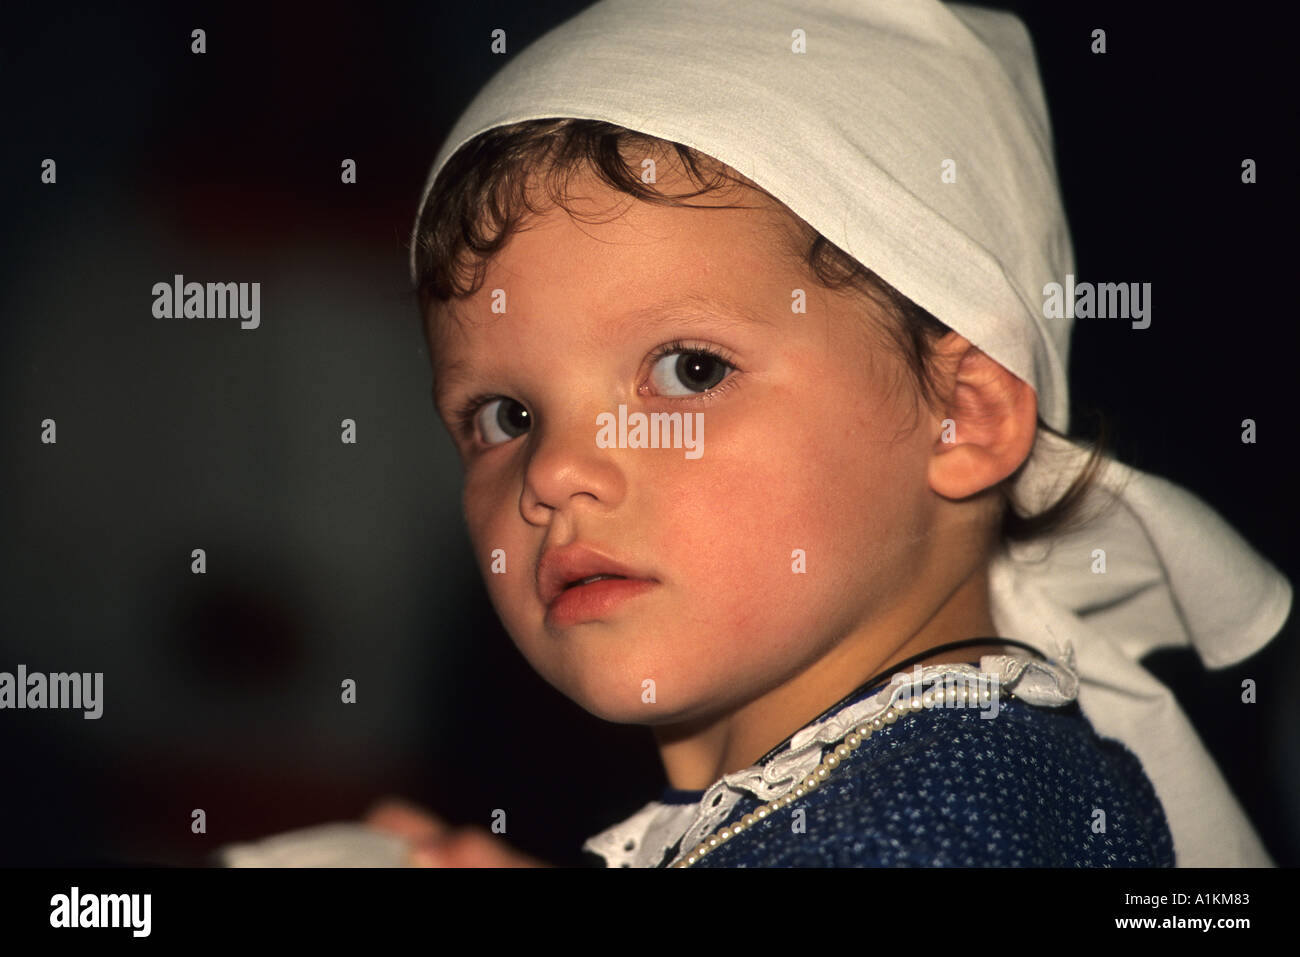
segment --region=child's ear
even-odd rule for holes
[[[934,418],[936,440],[928,472],[931,488],[946,498],[957,500],[979,493],[1008,477],[1025,461],[1033,446],[1037,424],[1037,397],[1032,387],[998,364],[960,335],[950,332],[936,343],[936,367],[944,371],[940,392],[947,397],[945,415]]]

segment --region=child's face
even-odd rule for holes
[[[481,291],[456,304],[464,325],[438,314],[431,332],[444,421],[476,395],[494,396],[456,442],[464,465],[464,508],[470,535],[494,606],[519,649],[546,680],[591,712],[611,721],[661,724],[718,715],[760,698],[819,660],[862,653],[854,644],[894,619],[923,568],[936,505],[925,474],[937,431],[899,359],[868,334],[860,298],[828,292],[775,245],[778,214],[769,208],[699,210],[644,204],[587,179],[572,191],[595,200],[591,210],[626,209],[606,224],[576,223],[562,210],[547,211],[492,259]],[[656,582],[589,620],[550,621],[535,578],[542,552],[574,543],[585,544]],[[599,447],[597,417],[622,405],[629,413],[703,413],[702,455],[691,459],[683,448]],[[730,365],[677,375],[680,353],[654,360],[656,350],[675,341],[721,353]],[[796,289],[807,294],[807,313],[792,311]],[[497,548],[506,556],[505,574],[490,572]],[[493,312],[494,290],[504,290],[506,312]],[[710,400],[698,396],[724,373]]]

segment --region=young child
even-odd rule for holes
[[[1209,509],[1182,489],[1067,441],[1069,320],[1044,308],[1049,283],[1073,283],[1073,253],[1056,182],[1047,110],[1027,31],[1011,14],[938,2],[656,3],[604,0],[515,55],[458,121],[431,169],[412,241],[412,269],[430,342],[437,407],[461,454],[466,520],[491,598],[516,646],[546,680],[599,718],[652,728],[670,786],[629,820],[606,828],[583,845],[610,866],[1266,866],[1271,860],[1171,694],[1138,663],[1154,647],[1191,644],[1213,668],[1247,658],[1278,632],[1290,609],[1291,586]],[[442,847],[444,863],[527,863],[485,835]],[[423,840],[442,825],[389,807],[371,822]]]

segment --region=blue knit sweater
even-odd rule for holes
[[[1174,867],[1172,839],[1162,806],[1138,759],[1122,743],[1099,737],[1075,702],[1062,707],[1037,707],[1013,697],[1003,701],[996,719],[981,718],[979,708],[935,708],[910,713],[871,735],[814,790],[738,834],[697,861],[694,867],[882,867],[887,866]],[[664,803],[698,803],[705,792],[666,789],[659,800]],[[732,824],[764,803],[746,794],[722,823]],[[863,692],[855,701],[879,692],[883,684]],[[677,856],[670,852],[660,867]]]

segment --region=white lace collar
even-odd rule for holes
[[[582,848],[601,856],[609,867],[656,867],[670,848],[681,839],[678,858],[719,827],[746,793],[766,802],[782,797],[821,762],[823,748],[840,740],[861,722],[874,719],[903,697],[912,697],[914,683],[926,688],[951,676],[954,681],[993,681],[1029,704],[1056,707],[1075,701],[1078,685],[1073,648],[1067,642],[1056,658],[1048,662],[1008,655],[983,655],[979,668],[966,664],[930,665],[894,674],[890,684],[875,694],[852,703],[796,732],[787,746],[764,765],[756,765],[726,775],[709,787],[697,803],[670,804],[655,799],[629,818],[587,839]]]

